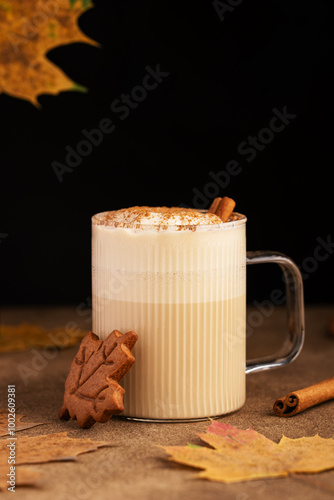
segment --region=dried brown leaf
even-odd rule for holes
[[[94,441],[89,438],[79,439],[69,437],[67,432],[32,436],[18,435],[16,439],[11,441],[12,438],[0,439],[0,455],[3,456],[9,451],[7,445],[11,442],[15,443],[15,465],[26,464],[41,463],[57,461],[68,461],[75,460],[78,455],[84,453],[96,450],[101,447],[107,446],[111,446],[112,443],[105,441]]]
[[[32,436],[19,435],[14,438],[10,437],[0,439],[0,455],[1,459],[0,474],[0,489],[8,489],[7,476],[10,472],[10,464],[6,465],[7,459],[10,455],[10,446],[13,446],[13,452],[15,471],[15,486],[26,485],[35,486],[40,474],[32,468],[22,466],[22,464],[38,464],[57,461],[73,461],[80,454],[94,451],[101,447],[107,446],[111,446],[111,443],[106,441],[94,441],[88,438],[82,439],[77,439],[69,437],[67,432]]]

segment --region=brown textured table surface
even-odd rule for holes
[[[24,421],[45,422],[45,425],[25,430],[21,433],[30,436],[56,432],[68,431],[71,437],[89,437],[93,439],[112,441],[113,446],[78,456],[75,462],[49,463],[29,466],[40,473],[41,479],[39,487],[17,487],[16,498],[31,500],[47,499],[51,496],[60,500],[77,499],[137,499],[208,499],[247,500],[268,497],[274,499],[290,498],[308,500],[334,498],[334,470],[315,474],[294,475],[287,478],[255,480],[241,483],[226,484],[195,478],[198,470],[165,460],[167,456],[157,445],[183,445],[187,443],[202,444],[196,433],[201,432],[209,425],[208,421],[176,424],[148,423],[131,422],[116,416],[105,424],[97,424],[88,430],[80,430],[75,421],[65,422],[58,420],[57,413],[62,404],[64,384],[70,365],[78,347],[72,347],[59,352],[54,359],[50,360],[24,384],[17,367],[23,364],[30,367],[34,355],[31,350],[0,355],[1,363],[1,407],[6,407],[8,384],[16,384],[17,412],[26,416]],[[302,388],[324,379],[334,376],[334,337],[328,334],[328,324],[334,316],[334,306],[308,306],[306,310],[306,341],[302,352],[295,362],[280,369],[247,375],[247,400],[242,410],[218,419],[243,429],[251,427],[277,443],[283,435],[293,438],[318,434],[324,438],[334,437],[334,400],[321,404],[291,418],[278,418],[272,412],[273,401],[291,391]],[[70,321],[85,329],[89,328],[89,315],[82,316],[75,306],[59,308],[10,308],[2,310],[2,324],[18,324],[23,321],[29,321],[47,328],[65,325]],[[284,334],[285,322],[285,311],[278,308],[248,339],[248,356],[273,352]],[[17,436],[17,447],[20,442],[20,432]],[[2,496],[10,496],[10,491]]]

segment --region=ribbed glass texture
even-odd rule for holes
[[[108,227],[92,224],[92,280],[93,302],[93,331],[103,339],[113,330],[117,329],[124,333],[129,330],[137,331],[139,338],[133,352],[136,360],[134,365],[123,380],[125,409],[124,415],[137,418],[158,419],[181,419],[200,418],[225,414],[241,407],[245,399],[245,351],[246,265],[245,220],[199,230],[183,229],[179,231],[165,231]]]

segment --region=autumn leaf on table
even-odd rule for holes
[[[43,423],[37,422],[39,423],[31,422],[33,423],[25,422],[21,422],[21,420],[25,416],[20,414],[16,413],[15,414],[15,433],[29,428],[41,425],[43,425]],[[8,422],[8,415],[12,415],[11,414],[8,410],[9,409],[0,409],[0,436],[4,436],[9,435]]]
[[[15,465],[19,484],[34,484],[39,475],[32,469],[25,467],[21,467],[21,464],[38,464],[57,461],[70,461],[75,460],[78,455],[84,453],[94,451],[101,447],[110,446],[112,443],[105,441],[94,441],[89,438],[77,439],[69,437],[67,432],[33,436],[27,436],[19,435],[15,441]],[[7,460],[9,449],[7,445],[11,442],[10,438],[0,439],[0,457]],[[5,469],[1,466],[0,471],[0,489],[4,487],[3,477],[1,474]],[[6,474],[9,472],[8,465]]]
[[[283,436],[278,445],[253,429],[241,430],[225,423],[213,422],[208,428],[206,434],[198,434],[203,441],[213,447],[195,446],[190,444],[186,446],[168,446],[162,448],[171,456],[170,460],[183,464],[203,469],[199,474],[201,478],[228,483],[268,477],[281,477],[296,473],[314,473],[334,468],[334,440],[322,438],[318,436],[291,439]]]
[[[15,459],[16,465],[25,464],[42,463],[46,462],[75,460],[76,456],[80,454],[96,450],[100,447],[111,446],[112,443],[105,441],[94,441],[89,438],[77,439],[69,437],[67,432],[32,436],[27,436],[21,435],[16,438],[16,455]],[[8,450],[7,445],[10,441],[10,438],[0,440],[0,456],[4,451]]]
[[[79,42],[88,43],[94,45],[99,45],[82,33],[77,23],[78,18],[92,3],[84,0],[0,0],[0,91],[19,98],[26,99],[38,106],[37,96],[44,93],[56,94],[61,91],[75,89],[76,85],[63,71],[47,59],[46,55],[48,51],[61,45]]]

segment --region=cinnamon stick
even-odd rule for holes
[[[283,417],[290,417],[318,404],[334,398],[334,377],[322,381],[318,383],[297,391],[289,393],[286,396],[275,401],[273,408],[276,415]]]
[[[216,197],[213,201],[209,209],[208,210],[209,213],[213,213],[215,214],[222,199],[221,197]]]
[[[227,221],[231,215],[234,209],[236,204],[234,200],[226,196],[222,198],[218,197],[214,199],[208,211],[212,213],[215,213],[222,221],[223,222],[227,222]]]

